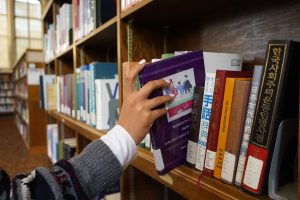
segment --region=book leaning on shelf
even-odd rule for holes
[[[279,125],[282,121],[292,118],[297,118],[299,110],[299,75],[300,59],[299,55],[300,51],[300,42],[273,40],[268,42],[265,59],[265,66],[260,88],[253,124],[248,150],[244,175],[242,183],[243,188],[255,194],[259,194],[263,192],[267,183],[272,155]],[[287,131],[285,134],[289,134]]]
[[[188,137],[191,123],[191,116],[193,93],[193,86],[204,86],[205,77],[205,73],[203,55],[203,51],[195,51],[159,61],[150,64],[146,64],[139,76],[141,86],[143,86],[152,80],[163,79],[169,82],[169,88],[155,90],[149,97],[150,98],[158,96],[174,94],[176,98],[171,102],[158,107],[166,107],[168,113],[154,122],[150,131],[154,154],[155,164],[158,174],[163,174],[186,162],[186,157]]]

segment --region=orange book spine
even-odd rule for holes
[[[223,163],[225,149],[227,138],[229,123],[229,119],[231,111],[232,100],[234,89],[235,81],[238,80],[252,80],[248,78],[226,78],[224,97],[222,109],[222,113],[221,117],[219,134],[217,150],[216,157],[214,173],[213,176],[219,179],[221,178],[222,167]]]

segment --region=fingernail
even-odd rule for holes
[[[175,97],[175,94],[172,94],[172,93],[168,96]]]
[[[170,83],[170,81],[169,80],[165,80],[165,83],[166,81],[169,85]]]
[[[147,60],[143,59],[137,63],[141,64],[145,64],[147,62],[145,61]]]

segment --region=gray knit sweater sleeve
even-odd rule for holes
[[[103,190],[112,185],[117,181],[118,181],[122,174],[122,167],[120,163],[110,149],[102,140],[98,139],[87,146],[79,155],[74,157],[69,161],[73,167],[76,175],[79,181],[85,192],[88,196],[90,198],[94,197],[102,192]]]
[[[57,162],[51,169],[43,168],[38,168],[34,170],[29,174],[20,174],[13,178],[11,192],[11,199],[18,200],[36,199],[37,200],[50,200],[75,199],[81,200],[92,199],[106,189],[118,181],[122,174],[122,167],[119,161],[110,149],[102,140],[99,139],[89,144],[81,153],[70,160],[62,160]]]

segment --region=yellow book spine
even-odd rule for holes
[[[222,112],[221,117],[219,134],[217,150],[215,163],[214,176],[215,177],[220,179],[221,177],[222,168],[225,149],[227,138],[229,123],[229,121],[231,110],[232,99],[234,90],[235,80],[252,80],[248,78],[226,78],[224,96],[222,108]]]

